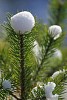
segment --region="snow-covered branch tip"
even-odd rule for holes
[[[60,95],[57,94],[53,95],[53,93],[52,93],[54,90],[56,86],[56,84],[52,82],[47,82],[49,83],[44,85],[45,91],[45,95],[47,100],[58,100],[58,96]]]
[[[18,34],[21,33],[19,34],[24,34],[26,32],[30,32],[35,25],[35,21],[34,17],[30,12],[26,11],[21,11],[23,12],[20,12],[11,17],[11,25],[15,32]]]
[[[60,26],[56,25],[52,25],[51,27],[50,25],[48,32],[51,37],[55,40],[61,36],[62,32],[62,30]]]

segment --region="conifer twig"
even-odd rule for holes
[[[21,86],[21,96],[22,100],[26,99],[25,98],[24,94],[25,96],[25,74],[24,61],[24,39],[23,34],[18,36],[20,37],[19,41],[20,39],[20,61],[21,73],[20,72],[21,76],[20,74]]]
[[[43,58],[40,65],[36,67],[38,67],[38,68],[36,72],[34,78],[33,76],[33,80],[36,80],[36,78],[42,67],[44,63],[46,57],[50,48],[52,44],[53,40],[54,39],[50,38],[50,41],[47,47]]]

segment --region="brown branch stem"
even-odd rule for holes
[[[22,99],[19,98],[10,91],[9,90],[9,94],[15,98],[15,99],[20,100]]]
[[[24,61],[24,38],[23,34],[21,35],[20,36],[20,40],[19,38],[20,42],[20,62],[21,74],[20,72],[21,76],[20,74],[21,86],[21,96],[22,100],[25,100],[25,74]]]

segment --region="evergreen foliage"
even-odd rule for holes
[[[36,23],[34,28],[33,28],[31,32],[22,35],[16,34],[16,33],[12,27],[11,26],[11,22],[10,24],[12,14],[8,14],[7,21],[7,23],[4,23],[3,27],[4,27],[7,34],[7,36],[6,40],[3,40],[7,43],[7,47],[5,44],[6,47],[4,47],[0,54],[0,62],[1,66],[0,70],[1,75],[0,80],[0,100],[7,100],[7,96],[11,96],[10,100],[14,99],[11,97],[13,97],[17,100],[47,100],[45,93],[45,87],[43,86],[49,82],[54,82],[56,85],[56,87],[54,91],[53,90],[53,94],[57,94],[59,95],[59,99],[57,100],[63,100],[62,94],[64,93],[64,85],[67,84],[66,80],[67,76],[67,72],[66,68],[61,60],[57,58],[54,58],[53,56],[55,52],[55,49],[59,48],[59,47],[61,44],[63,38],[63,34],[62,32],[62,36],[55,40],[49,35],[48,29],[49,29],[47,25],[45,25],[41,22],[36,19]],[[64,24],[63,22],[66,16],[66,1],[62,3],[61,0],[53,0],[51,3],[51,19],[49,20],[49,24],[51,25],[55,24],[63,26]],[[33,47],[34,41],[37,41],[40,47],[42,52],[40,61],[42,61],[39,64],[38,60],[37,62],[34,56],[33,49],[36,45],[34,46]],[[11,89],[4,89],[2,84],[4,80],[9,80],[11,83]],[[58,76],[53,79],[51,77],[55,71],[62,70],[64,69],[65,67],[65,71],[64,73],[60,73]],[[63,16],[61,16],[61,14],[63,11]],[[55,12],[57,13],[52,13]],[[59,19],[58,17],[59,15]],[[53,15],[54,14],[56,15]],[[62,25],[61,24],[62,22]],[[16,95],[17,94],[19,95]]]

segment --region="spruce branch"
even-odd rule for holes
[[[24,38],[23,34],[21,35],[19,35],[20,47],[20,61],[21,73],[19,74],[21,74],[20,78],[21,82],[21,96],[22,100],[25,100],[25,74],[24,61]]]
[[[36,79],[38,75],[38,74],[43,66],[44,62],[45,61],[49,51],[52,45],[53,41],[53,39],[51,37],[48,43],[48,46],[46,48],[45,53],[40,65],[37,66],[38,69],[37,69],[35,74],[33,78],[33,80],[37,80]]]
[[[10,25],[9,24],[7,28],[6,26],[6,30],[8,31],[9,37],[9,41],[11,46],[9,47],[13,48],[11,50],[11,55],[13,56],[9,56],[13,59],[11,59],[11,63],[10,64],[13,69],[11,69],[15,71],[13,71],[13,75],[11,77],[13,78],[10,78],[15,80],[16,78],[16,81],[14,81],[14,85],[15,87],[19,86],[21,90],[21,99],[16,97],[16,95],[14,95],[11,91],[10,94],[11,95],[18,100],[27,100],[31,91],[33,83],[34,82],[36,82],[36,80],[39,75],[38,75],[41,70],[43,70],[43,74],[44,72],[44,70],[42,69],[47,61],[47,60],[50,56],[52,54],[51,50],[52,51],[55,46],[56,42],[54,39],[54,37],[52,37],[45,33],[46,34],[44,42],[46,43],[44,44],[45,48],[44,53],[42,58],[41,63],[40,65],[37,65],[37,70],[35,70],[35,75],[31,75],[31,71],[33,71],[35,66],[32,64],[30,65],[28,64],[30,63],[28,59],[31,59],[30,54],[31,49],[30,51],[31,48],[32,50],[32,44],[34,40],[33,37],[33,35],[31,34],[30,35],[26,34],[26,37],[23,33],[22,35],[19,31],[19,34],[15,34],[17,33],[12,29]],[[45,99],[45,96],[43,97],[44,96],[37,94],[40,95],[35,98],[37,99],[33,98],[30,100],[41,100]],[[27,58],[28,55],[26,54],[29,54],[29,58]],[[20,73],[20,78],[18,77],[19,75]],[[33,30],[31,33],[34,33]],[[56,32],[54,29],[54,33]],[[58,34],[53,34],[56,35]],[[33,76],[33,81],[32,79]],[[34,85],[36,85],[35,83]],[[44,31],[43,32],[44,34]],[[35,33],[36,35],[36,32]],[[32,68],[31,66],[32,65]]]

